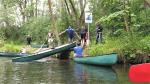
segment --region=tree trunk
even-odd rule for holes
[[[36,0],[35,5],[36,6],[35,13],[36,18],[37,17],[38,9],[37,10],[38,0]]]
[[[144,4],[145,8],[146,6],[150,7],[150,1],[144,0]]]
[[[22,16],[22,19],[23,23],[27,21],[26,20],[25,9],[26,8],[27,0],[20,0],[18,4],[20,8],[20,12]]]
[[[56,18],[55,15],[53,13],[52,4],[51,0],[48,0],[49,12],[50,12],[51,26],[52,30],[50,31],[53,31],[55,35],[58,42],[58,45],[60,45],[60,40],[57,27],[56,26],[56,22],[55,24],[56,20],[55,22]]]
[[[65,2],[66,7],[69,15],[72,16],[70,12],[70,10],[68,4],[66,0],[64,0]]]
[[[72,11],[75,18],[75,23],[77,28],[80,28],[80,23],[79,22],[77,10],[76,10],[74,2],[71,0],[68,1],[70,2]]]
[[[80,23],[79,21],[80,25],[80,26],[84,24],[85,22],[84,21],[84,17],[85,13],[84,13],[87,1],[86,3],[86,0],[84,0],[84,1],[84,5],[82,0],[80,0],[81,12],[79,19]]]
[[[45,1],[43,4],[42,14],[41,12],[42,16],[44,16],[45,11],[44,7],[45,9]]]
[[[128,32],[129,30],[128,17],[129,16],[128,13],[126,13],[123,18],[124,18],[125,30],[126,31]],[[124,6],[124,10],[126,10],[126,2],[125,1],[127,0],[124,0],[123,4]]]
[[[4,20],[2,21],[4,21],[6,25],[3,26],[7,27],[10,27],[10,23],[8,22],[8,18],[9,19],[7,15],[8,15],[8,12],[6,11],[4,13],[4,15],[6,15]],[[6,10],[7,10],[7,5],[5,4],[3,4],[4,10]]]
[[[34,9],[33,10],[32,8],[30,12],[30,17],[34,17]],[[34,6],[33,0],[31,0],[31,6],[33,6],[33,8],[35,7]]]

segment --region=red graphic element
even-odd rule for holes
[[[129,70],[129,78],[131,82],[140,82],[138,83],[144,82],[142,83],[146,82],[150,82],[150,63],[146,63],[142,64],[132,65]]]

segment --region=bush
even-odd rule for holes
[[[12,52],[19,53],[21,49],[21,46],[13,44],[14,43],[7,44],[9,43],[5,44],[4,45],[1,49],[1,51],[6,52]]]
[[[113,53],[118,53],[119,59],[120,60],[122,60],[124,62],[131,62],[129,63],[133,62],[136,63],[147,62],[149,61],[150,49],[150,36],[143,37],[145,38],[139,36],[138,34],[132,33],[132,35],[127,33],[127,34],[119,36],[120,37],[108,37],[105,39],[105,43],[99,44],[95,45],[97,44],[91,43],[91,45],[89,47],[89,52],[90,56],[94,56],[99,55]]]
[[[100,55],[104,54],[115,53],[120,49],[124,46],[123,45],[120,41],[119,39],[115,38],[108,38],[110,39],[106,39],[105,42],[105,43],[100,44],[96,44],[92,43],[89,48],[89,52],[91,56]]]
[[[0,47],[3,47],[4,45],[4,41],[2,40],[0,40]]]
[[[24,23],[22,27],[21,25],[21,30],[20,31],[22,34],[22,39],[20,40],[25,41],[26,36],[29,34],[32,36],[34,42],[35,41],[39,43],[44,43],[45,40],[46,42],[47,35],[51,28],[52,29],[51,27],[50,29],[50,20],[48,16],[44,16],[42,17],[34,18],[30,18],[28,22]]]

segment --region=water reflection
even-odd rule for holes
[[[45,83],[45,78],[47,78],[47,69],[44,69],[47,67],[44,67],[42,63],[13,63],[7,62],[5,66],[5,70],[4,70],[2,82],[1,84],[39,84],[43,82],[44,81]]]
[[[114,83],[117,79],[116,74],[113,70],[112,68],[102,67],[97,67],[85,65],[79,64],[77,64],[72,61],[64,60],[65,61],[56,60],[47,62],[27,62],[19,63],[7,62],[9,61],[1,63],[0,72],[0,84],[102,84],[110,84]]]
[[[92,84],[90,83],[94,84],[103,83],[103,84],[112,83],[114,82],[114,84],[117,80],[117,76],[113,69],[110,67],[103,67],[95,66],[87,65],[79,64],[75,64],[75,69],[74,69],[76,81],[77,79],[79,83],[80,81],[80,84]]]

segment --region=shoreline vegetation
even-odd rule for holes
[[[117,38],[113,38],[105,39],[102,43],[96,44],[95,43],[93,40],[90,44],[90,45],[85,47],[84,51],[84,55],[87,56],[95,56],[100,55],[113,53],[117,53],[118,55],[118,63],[132,63],[130,64],[137,63],[143,63],[150,62],[150,53],[149,55],[150,49],[149,51],[150,47],[148,44],[145,43],[150,43],[147,41],[150,41],[149,39],[150,37],[145,37],[147,38],[143,38],[140,40],[135,42],[134,44],[129,41],[129,43]],[[26,49],[28,54],[32,54],[33,53],[40,48],[32,48],[31,46],[23,44],[19,44],[19,45],[12,42],[10,43],[6,43],[0,44],[1,46],[0,51],[2,52],[11,53],[9,52],[14,53],[21,53],[21,50],[24,46]],[[74,54],[71,54],[70,58],[74,57],[72,55]]]
[[[141,63],[150,62],[150,1],[148,0],[90,0],[59,0],[55,1],[51,0],[46,1],[40,0],[41,1],[33,0],[2,0],[0,3],[0,11],[1,9],[0,18],[0,52],[9,52],[20,53],[22,48],[25,47],[27,48],[27,53],[32,53],[37,50],[26,45],[26,39],[27,35],[31,35],[32,39],[32,43],[34,42],[38,44],[43,44],[43,43],[47,44],[47,40],[48,32],[52,32],[54,35],[54,43],[59,45],[67,43],[67,36],[65,33],[60,36],[59,34],[63,31],[69,26],[72,26],[79,36],[82,26],[86,27],[90,33],[89,32],[91,42],[89,46],[85,48],[85,55],[93,56],[98,55],[112,53],[118,53],[118,63]],[[96,23],[100,23],[103,29],[102,33],[103,39],[102,43],[95,44],[96,38]],[[89,24],[85,23],[85,11],[89,11],[92,15],[92,23]],[[77,40],[77,37],[74,39]]]

